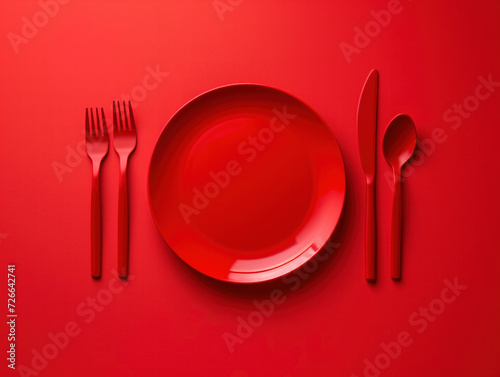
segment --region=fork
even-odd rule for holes
[[[137,137],[135,122],[130,101],[128,103],[128,117],[125,102],[123,100],[123,117],[119,101],[113,101],[113,143],[115,151],[119,155],[120,167],[119,189],[118,210],[118,276],[125,280],[128,276],[129,243],[128,200],[128,195],[127,166],[129,157],[136,147]]]
[[[91,207],[91,274],[93,278],[100,278],[102,269],[101,214],[100,183],[100,167],[102,161],[108,153],[109,143],[107,127],[103,109],[101,107],[101,113],[102,125],[99,116],[98,108],[95,109],[96,121],[95,123],[92,109],[86,108],[85,122],[86,148],[87,153],[92,162],[92,170]],[[90,124],[89,121],[89,111],[90,113]]]

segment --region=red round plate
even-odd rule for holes
[[[340,217],[345,195],[345,170],[339,146],[331,130],[315,112],[300,100],[282,91],[265,86],[250,84],[235,84],[214,89],[191,100],[172,117],[161,134],[154,150],[149,168],[148,187],[149,202],[154,220],[164,240],[179,257],[201,273],[223,281],[242,283],[262,282],[276,278],[296,269],[316,254],[330,237]]]

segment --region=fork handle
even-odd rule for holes
[[[100,187],[100,177],[99,175],[100,161],[93,162],[93,172],[91,192],[91,276],[94,278],[100,278],[102,269],[101,234],[102,230],[101,225],[101,210]]]
[[[119,187],[118,210],[118,274],[119,278],[126,279],[128,276],[129,243],[128,198],[128,191],[127,168],[128,156],[120,156],[120,170]]]

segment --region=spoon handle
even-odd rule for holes
[[[392,279],[399,280],[401,277],[401,250],[402,246],[401,239],[401,221],[402,217],[401,204],[401,181],[400,174],[395,172],[394,177],[394,187],[393,200],[392,215],[391,238],[391,275]]]
[[[365,279],[372,282],[376,280],[376,231],[375,226],[376,222],[375,215],[375,184],[374,179],[367,179],[366,191],[367,195],[366,200],[366,212],[365,257]]]

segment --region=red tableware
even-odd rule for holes
[[[124,100],[122,108],[119,101],[116,101],[116,105],[113,101],[113,145],[115,150],[119,157],[120,167],[119,189],[118,202],[118,276],[121,278],[128,278],[129,241],[128,200],[128,161],[130,156],[135,149],[137,142],[137,135],[135,122],[130,101],[128,103],[128,116],[125,102]]]
[[[411,157],[416,147],[416,129],[413,120],[407,114],[399,114],[390,122],[386,130],[383,141],[383,149],[384,155],[388,163],[392,166],[394,181],[391,235],[391,278],[396,279],[401,279],[401,252],[402,246],[401,235],[401,221],[402,217],[401,202],[401,170],[403,166]]]
[[[324,121],[310,108],[300,100],[280,90],[253,84],[235,84],[214,89],[191,100],[172,117],[161,134],[154,150],[149,168],[148,189],[150,208],[155,222],[164,240],[181,259],[200,272],[213,278],[228,282],[247,283],[267,281],[281,276],[301,266],[319,251],[331,235],[340,217],[345,197],[345,171],[340,149],[332,132]]]
[[[365,250],[365,278],[369,281],[376,281],[376,232],[375,197],[376,155],[376,138],[377,116],[378,94],[378,71],[373,69],[369,74],[366,80],[359,100],[357,118],[358,144],[361,161],[363,169],[366,175],[366,221]]]
[[[100,279],[102,270],[102,243],[101,208],[100,185],[100,171],[101,163],[108,153],[109,141],[107,127],[103,109],[101,107],[101,117],[97,109],[95,109],[96,119],[94,122],[93,110],[86,108],[85,121],[86,151],[92,162],[92,170],[91,209],[91,277]],[[90,122],[89,119],[89,109],[90,111]]]

